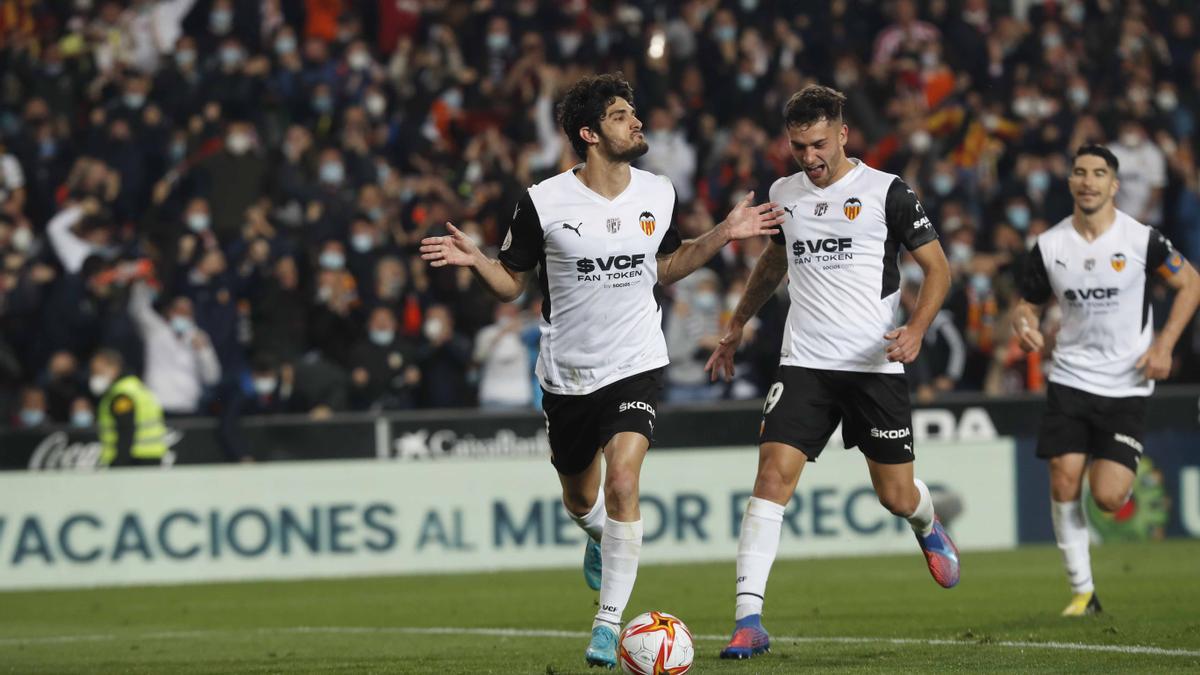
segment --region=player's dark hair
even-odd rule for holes
[[[579,159],[586,159],[588,145],[579,135],[580,129],[587,127],[597,131],[607,109],[617,97],[623,98],[633,104],[633,89],[620,72],[585,77],[568,89],[558,107],[557,113],[559,121]]]
[[[825,119],[831,124],[842,122],[842,111],[846,98],[844,94],[832,88],[820,85],[810,85],[791,96],[784,107],[784,115],[785,125],[789,127],[807,126]]]
[[[1078,148],[1073,159],[1073,162],[1082,156],[1091,155],[1102,157],[1115,175],[1119,171],[1119,162],[1117,157],[1105,146],[1098,144],[1085,144]]]

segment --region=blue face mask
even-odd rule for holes
[[[935,174],[931,181],[934,192],[941,196],[945,196],[951,193],[956,185],[953,177],[947,174]]]
[[[971,277],[970,283],[977,296],[981,297],[990,293],[991,287],[991,279],[983,274],[976,274]]]
[[[191,332],[195,326],[192,320],[182,316],[176,316],[171,318],[170,323],[172,329],[179,335],[185,335]]]
[[[326,96],[315,97],[313,101],[313,106],[316,111],[323,114],[331,112],[333,107],[332,99]]]
[[[693,304],[698,311],[705,312],[709,312],[717,309],[718,303],[718,298],[716,294],[712,292],[699,292],[693,298]]]
[[[33,427],[42,424],[45,419],[45,411],[34,409],[22,409],[19,414],[19,418],[23,427]]]
[[[80,410],[72,413],[70,421],[70,425],[76,428],[88,428],[94,425],[94,414],[89,410]]]
[[[737,32],[736,26],[730,25],[723,25],[716,28],[713,33],[714,38],[721,42],[727,42],[736,38]]]
[[[489,49],[496,51],[500,51],[506,49],[510,43],[510,38],[508,34],[504,33],[489,33],[486,38],[486,43]]]
[[[392,330],[371,330],[369,333],[369,338],[371,342],[378,346],[385,346],[391,344],[396,333]]]
[[[326,162],[320,166],[319,175],[321,181],[328,184],[334,185],[338,185],[344,180],[344,168],[340,163],[334,162]]]
[[[1045,193],[1049,188],[1051,180],[1050,175],[1045,171],[1040,170],[1030,173],[1027,177],[1027,188],[1030,192],[1039,193]]]
[[[1018,230],[1023,232],[1028,229],[1030,223],[1031,217],[1028,207],[1017,205],[1007,207],[1006,212],[1008,223]]]
[[[231,12],[227,10],[215,10],[210,15],[210,28],[212,32],[219,35],[223,35],[229,32],[232,26],[233,16]]]
[[[319,259],[319,265],[323,268],[333,270],[339,270],[343,269],[345,261],[342,253],[335,251],[327,251],[320,254]]]

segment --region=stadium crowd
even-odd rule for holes
[[[633,84],[650,151],[638,165],[671,178],[678,195],[675,221],[685,239],[704,232],[750,189],[764,199],[773,180],[796,170],[781,129],[781,107],[791,93],[815,80],[848,94],[849,154],[902,177],[918,191],[950,257],[955,285],[909,377],[921,401],[955,389],[1001,394],[1040,389],[1044,362],[1024,355],[1007,329],[1015,276],[1035,236],[1071,212],[1066,176],[1071,150],[1087,141],[1109,143],[1121,161],[1119,208],[1160,229],[1191,259],[1200,259],[1200,134],[1200,34],[1191,0],[915,0],[826,2],[587,0],[385,0],[7,0],[0,5],[0,407],[9,426],[92,425],[95,401],[88,391],[87,360],[100,347],[114,347],[159,397],[168,415],[236,415],[473,406],[529,407],[540,393],[532,376],[540,298],[531,289],[514,305],[497,305],[465,269],[428,269],[416,254],[418,241],[450,220],[492,251],[503,240],[513,205],[525,188],[578,162],[553,117],[557,92],[584,74],[621,69]],[[664,312],[670,355],[667,401],[760,397],[773,376],[786,307],[783,291],[757,318],[735,383],[709,384],[703,367],[766,239],[725,248],[706,268],[665,291]],[[1200,330],[1183,338],[1176,380],[1200,381]],[[919,268],[905,260],[901,277],[918,282]],[[1161,323],[1167,296],[1162,288],[1153,297]],[[902,305],[912,301],[914,285],[905,283]]]

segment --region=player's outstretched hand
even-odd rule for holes
[[[1136,364],[1136,368],[1144,373],[1146,379],[1155,380],[1166,379],[1170,374],[1172,363],[1172,357],[1171,352],[1166,350],[1156,342],[1151,345],[1150,349],[1141,356]]]
[[[1014,329],[1018,338],[1020,347],[1027,353],[1034,352],[1041,352],[1044,346],[1044,338],[1036,324],[1031,325],[1028,319],[1022,316],[1017,316],[1014,321]]]
[[[779,209],[777,203],[772,202],[756,205],[752,204],[755,192],[751,190],[730,212],[723,223],[727,229],[730,239],[735,240],[748,238],[761,235],[771,235],[780,233],[779,227],[783,222],[783,210]]]
[[[441,267],[446,265],[465,266],[472,266],[479,255],[479,251],[472,239],[447,221],[446,226],[450,234],[446,236],[427,237],[421,241],[420,253],[423,260],[428,261],[432,267]]]
[[[912,363],[918,356],[923,338],[923,334],[911,329],[907,326],[901,326],[887,333],[883,336],[892,342],[886,349],[887,359],[891,362]]]
[[[742,339],[743,325],[732,321],[727,332],[720,339],[718,345],[708,360],[705,366],[705,371],[710,373],[710,381],[714,382],[720,377],[727,381],[731,381],[734,375],[734,357]]]

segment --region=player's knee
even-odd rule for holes
[[[1092,496],[1098,508],[1105,512],[1110,513],[1116,512],[1124,506],[1128,498],[1128,492],[1119,492],[1111,490],[1097,490],[1092,492]]]
[[[885,489],[878,492],[878,497],[880,502],[883,507],[893,514],[902,517],[906,517],[911,516],[916,509],[918,504],[919,494],[909,494],[909,492],[915,492],[915,490],[909,491],[898,489]]]
[[[605,485],[606,501],[612,504],[624,503],[636,499],[638,487],[638,477],[636,471],[615,467],[609,467],[605,479]]]
[[[563,497],[563,503],[568,512],[576,516],[581,517],[585,516],[590,513],[595,504],[595,496],[588,497],[582,494],[575,494],[564,492]]]
[[[757,475],[754,490],[754,496],[779,503],[785,503],[791,497],[790,493],[792,484],[782,472],[765,466]]]

